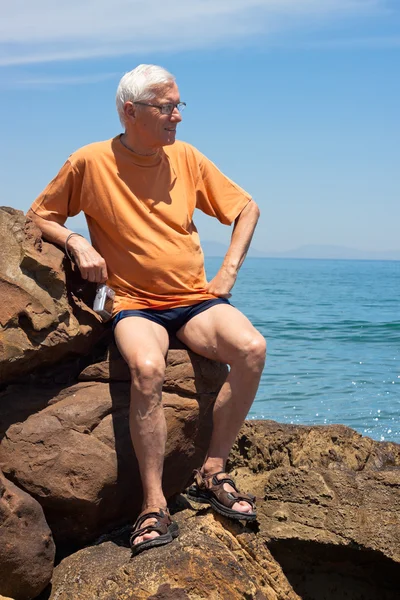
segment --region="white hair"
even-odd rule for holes
[[[137,101],[148,101],[153,99],[156,95],[156,88],[161,85],[170,84],[175,82],[175,77],[163,68],[155,65],[141,64],[131,71],[125,74],[121,79],[118,86],[116,96],[116,104],[119,117],[122,125],[125,126],[124,104],[128,101],[134,102]]]

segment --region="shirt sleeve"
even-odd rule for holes
[[[196,189],[196,207],[206,214],[217,218],[221,223],[229,225],[235,220],[243,209],[252,198],[248,193],[221,172],[212,162],[199,152],[198,155],[200,174]]]
[[[83,170],[78,168],[72,164],[68,159],[56,176],[32,204],[31,209],[34,213],[43,218],[49,220],[54,221],[60,224],[64,224],[67,218],[77,215],[81,210],[81,196],[83,177]]]

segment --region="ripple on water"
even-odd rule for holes
[[[242,267],[232,298],[233,304],[247,316],[268,341],[268,357],[256,399],[248,418],[266,418],[289,423],[320,424],[343,423],[375,439],[400,441],[400,262],[356,261],[325,261],[278,259],[247,259]],[[215,274],[222,259],[209,259],[206,263],[208,276]]]

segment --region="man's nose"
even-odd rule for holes
[[[170,120],[173,120],[174,122],[178,122],[182,121],[182,116],[178,108],[176,107],[175,106],[170,116]]]

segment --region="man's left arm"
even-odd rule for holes
[[[246,256],[260,213],[258,206],[253,200],[250,200],[240,213],[235,222],[230,245],[219,270],[215,276],[208,284],[207,291],[219,297],[229,298],[240,268]]]

